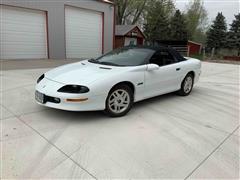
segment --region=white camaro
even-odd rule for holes
[[[148,47],[126,47],[112,51],[96,59],[86,60],[58,67],[47,72],[41,76],[37,81],[35,97],[37,102],[42,105],[58,109],[74,111],[82,111],[103,110],[109,115],[113,117],[122,116],[129,112],[134,102],[175,91],[180,95],[185,96],[190,93],[194,84],[198,81],[201,70],[201,64],[199,60],[191,58],[185,58],[171,48],[163,47],[154,48]]]

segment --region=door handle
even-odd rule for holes
[[[181,70],[181,68],[176,68],[176,72],[177,71]]]

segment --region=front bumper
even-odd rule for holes
[[[105,109],[105,105],[106,95],[102,94],[103,95],[96,95],[90,92],[82,94],[78,94],[66,93],[57,92],[57,90],[63,86],[65,84],[62,84],[45,78],[39,82],[36,86],[35,88],[36,92],[42,93],[46,99],[41,103],[38,101],[36,101],[38,104],[49,107],[57,109],[59,109],[71,111],[86,111],[103,110]],[[84,100],[82,101],[74,101],[80,99]]]

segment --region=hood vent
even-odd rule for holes
[[[113,68],[103,67],[98,67],[101,69],[111,70]]]

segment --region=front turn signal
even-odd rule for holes
[[[83,102],[88,100],[88,98],[81,98],[77,99],[66,99],[67,102]]]

